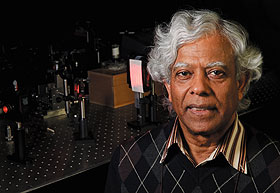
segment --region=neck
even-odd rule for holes
[[[216,136],[216,138],[201,136],[188,136],[184,131],[184,136],[188,144],[189,148],[189,153],[197,165],[209,157],[212,152],[216,149],[222,137],[222,135]]]

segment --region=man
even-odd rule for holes
[[[176,116],[166,124],[150,131],[138,138],[127,141],[116,150],[111,160],[107,179],[106,192],[208,192],[224,192],[228,193],[237,192],[280,192],[280,152],[279,143],[268,136],[240,122],[238,118],[238,112],[247,108],[250,101],[244,97],[249,88],[251,82],[259,79],[261,75],[262,54],[256,47],[249,44],[247,33],[240,25],[223,19],[214,12],[206,10],[194,11],[180,11],[176,13],[168,25],[161,25],[156,29],[155,44],[149,55],[148,69],[153,79],[164,84],[168,93],[168,100]]]

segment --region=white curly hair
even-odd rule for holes
[[[163,83],[165,81],[169,83],[171,72],[171,68],[176,59],[178,50],[183,44],[192,42],[207,34],[212,33],[215,31],[219,31],[223,35],[229,40],[235,53],[236,75],[238,80],[243,73],[250,76],[244,91],[244,96],[245,96],[248,91],[251,82],[260,79],[262,72],[262,68],[261,66],[263,61],[261,51],[256,47],[250,44],[247,31],[242,26],[236,22],[225,20],[217,13],[209,10],[182,10],[184,11],[179,11],[174,14],[169,24],[165,23],[157,26],[155,30],[154,44],[148,56],[148,60],[147,69],[154,81]],[[250,104],[250,98],[243,97],[238,106],[237,112],[247,109]],[[170,102],[166,103],[172,108]]]

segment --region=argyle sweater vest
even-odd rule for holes
[[[181,152],[176,144],[169,149],[167,157],[164,163],[160,163],[161,156],[174,122],[170,121],[168,124],[152,130],[140,137],[131,139],[122,144],[115,150],[110,163],[105,190],[106,193],[116,193],[121,192],[138,193],[155,193],[159,192],[169,193],[173,192],[208,193],[216,192],[235,193],[233,192],[244,193],[265,193],[280,192],[280,149],[279,142],[274,140],[268,136],[249,127],[245,126],[247,138],[247,150],[248,174],[244,174],[238,171],[231,166],[222,155],[217,156],[214,160],[210,161],[205,164],[195,168],[189,160]]]

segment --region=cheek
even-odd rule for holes
[[[171,100],[173,104],[173,108],[182,107],[184,107],[184,102],[186,98],[187,93],[188,91],[187,86],[181,86],[178,84],[175,86],[171,86],[170,93],[171,95],[169,96],[170,102]]]
[[[225,112],[227,109],[231,111],[236,109],[238,104],[238,92],[237,88],[233,85],[230,86],[226,86],[222,87],[222,90],[220,86],[217,90],[216,88],[216,96],[219,102],[224,110]]]

